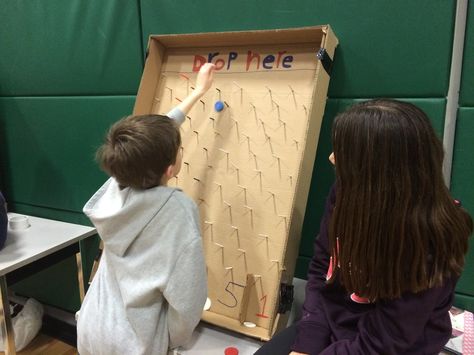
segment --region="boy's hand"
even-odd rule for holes
[[[201,66],[200,70],[197,76],[196,83],[195,93],[201,95],[208,91],[212,84],[214,75],[215,65],[211,63],[205,63],[205,64]]]
[[[197,76],[195,89],[176,106],[185,116],[190,111],[193,106],[206,92],[211,86],[213,81],[213,76],[215,68],[215,65],[211,63],[206,63],[201,67],[199,72]]]

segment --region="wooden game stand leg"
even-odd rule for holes
[[[9,302],[8,300],[6,276],[0,276],[0,312],[1,332],[4,343],[5,350],[5,354],[10,355],[15,355],[16,353],[15,343],[14,336],[14,331],[11,318]]]
[[[103,242],[104,241],[100,240],[99,249],[93,263],[93,265],[89,279],[88,283],[90,284],[92,281],[97,271],[102,254],[104,246],[103,247]]]
[[[246,320],[249,301],[251,289],[255,283],[255,275],[253,274],[247,274],[246,285],[245,285],[242,298],[240,311],[239,318],[240,323],[243,325]]]
[[[82,259],[80,251],[76,254],[76,260],[77,270],[78,280],[79,290],[80,302],[82,305],[83,299],[84,301],[85,293],[84,280],[82,263]]]

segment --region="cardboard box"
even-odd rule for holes
[[[184,150],[183,167],[178,177],[170,183],[180,187],[196,202],[200,210],[203,242],[208,270],[208,286],[211,308],[203,313],[203,320],[234,331],[267,340],[279,329],[285,327],[288,313],[283,314],[291,297],[291,286],[324,109],[332,61],[338,41],[329,26],[243,32],[206,33],[177,35],[159,35],[150,37],[146,62],[134,110],[135,115],[154,113],[165,114],[193,89],[196,74],[203,63],[210,61],[217,65],[214,85],[205,96],[191,111],[181,129]]]

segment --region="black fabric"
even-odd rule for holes
[[[296,325],[294,324],[278,333],[272,337],[270,341],[264,344],[254,355],[287,355],[292,352],[291,347],[295,341],[296,335]]]

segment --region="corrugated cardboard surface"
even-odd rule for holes
[[[328,26],[320,27],[283,30],[156,36],[150,38],[147,59],[135,107],[134,114],[154,113],[165,114],[192,90],[199,66],[209,60],[218,66],[213,86],[189,113],[181,129],[184,151],[182,170],[178,177],[169,183],[182,188],[199,205],[202,232],[208,270],[208,285],[211,308],[203,314],[203,319],[217,325],[262,339],[268,339],[286,320],[286,316],[277,314],[280,282],[292,282],[301,231],[329,80],[329,76],[316,57],[317,50],[323,46],[332,58],[338,41]],[[219,100],[225,108],[219,112],[213,107]],[[245,327],[242,322],[252,322],[256,327]]]

